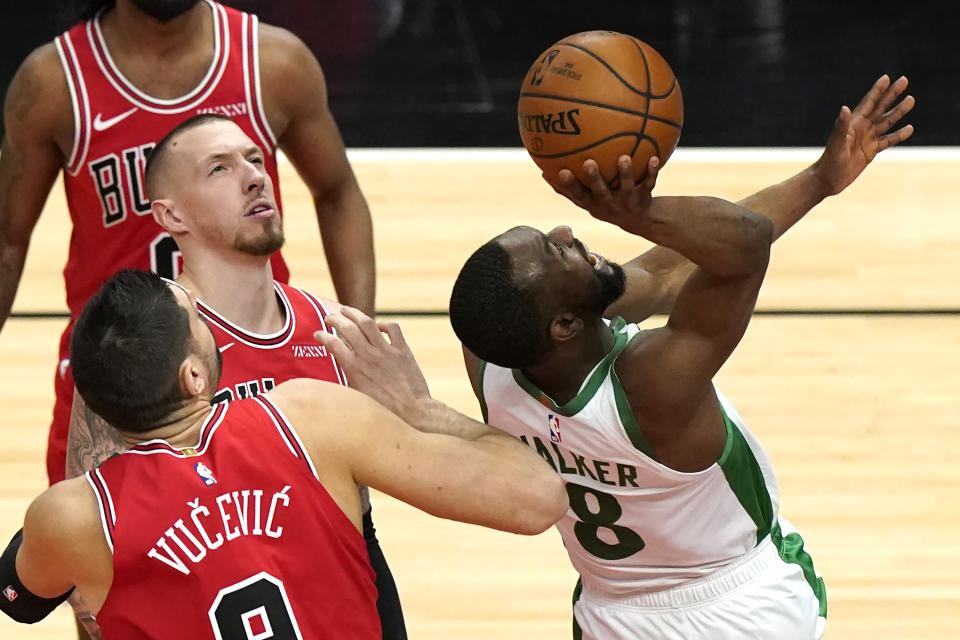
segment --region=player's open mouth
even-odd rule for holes
[[[587,257],[588,261],[593,266],[594,270],[601,270],[607,265],[607,261],[601,255],[591,252],[589,252]]]
[[[272,216],[275,212],[274,208],[268,204],[258,204],[252,208],[244,215],[247,217],[266,218]]]

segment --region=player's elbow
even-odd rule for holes
[[[521,510],[523,515],[518,521],[518,527],[514,529],[515,533],[526,535],[536,535],[542,533],[556,523],[565,513],[568,507],[568,498],[562,478],[544,464],[546,471],[537,481],[528,485],[526,492],[527,507]]]
[[[746,258],[753,271],[765,270],[769,261],[774,229],[773,224],[770,219],[763,215],[749,211],[747,211],[745,242],[748,249]]]

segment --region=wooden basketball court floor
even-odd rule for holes
[[[732,398],[773,459],[782,489],[781,512],[801,530],[830,593],[827,637],[872,640],[960,638],[960,289],[960,248],[957,199],[960,153],[951,150],[905,149],[885,153],[849,191],[824,203],[777,244],[756,316],[742,344],[717,378],[719,386]],[[621,262],[646,249],[648,243],[596,222],[551,192],[523,152],[356,151],[350,156],[374,215],[378,269],[378,308],[383,311],[443,311],[456,270],[474,247],[505,228],[523,223],[546,229],[565,222],[593,249]],[[399,586],[410,637],[421,640],[508,638],[534,640],[570,637],[570,596],[576,579],[555,530],[530,539],[439,520],[377,493],[373,508],[382,544]],[[43,454],[50,411],[57,339],[65,320],[22,317],[25,313],[64,310],[61,273],[70,226],[58,185],[37,228],[12,318],[0,335],[0,505],[3,545],[18,527],[29,500],[44,488]],[[711,194],[737,199],[790,175],[816,156],[805,150],[717,151],[681,149],[662,172],[658,194]],[[479,414],[463,376],[458,346],[445,317],[406,314],[398,317],[437,397],[474,416]],[[332,296],[306,192],[288,164],[283,178],[289,257],[296,284]],[[0,639],[72,638],[70,613],[63,607],[41,624],[28,628],[0,618]]]

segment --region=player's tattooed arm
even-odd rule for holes
[[[102,640],[101,632],[94,615],[90,612],[90,608],[76,591],[67,600],[74,610],[78,623],[85,631],[90,640]]]
[[[87,406],[80,395],[75,390],[71,413],[67,451],[66,468],[66,478],[75,477],[98,466],[105,460],[115,454],[125,450],[125,445],[117,431]]]

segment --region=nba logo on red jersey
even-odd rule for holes
[[[201,462],[199,462],[194,465],[196,472],[206,486],[210,486],[217,483],[212,471]]]
[[[562,440],[560,432],[559,417],[553,414],[548,414],[548,423],[550,438],[552,442],[560,443]]]

